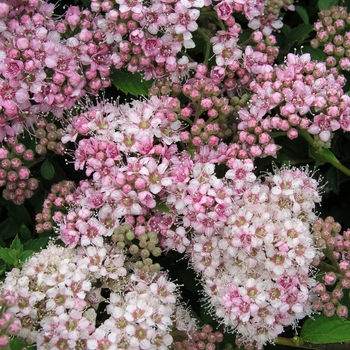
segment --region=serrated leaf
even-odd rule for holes
[[[23,246],[24,250],[31,250],[35,252],[38,252],[45,248],[47,246],[49,239],[48,237],[39,237],[41,238],[33,239],[25,243],[24,244]]]
[[[34,345],[30,345],[23,340],[21,339],[16,338],[12,338],[10,341],[10,349],[13,350],[24,350],[22,349],[32,350],[36,349],[36,346]]]
[[[13,264],[15,267],[18,267],[19,263],[19,258],[21,253],[20,250],[16,249],[9,249],[8,252],[8,254],[13,260],[14,261]]]
[[[20,254],[19,259],[19,260],[22,264],[29,258],[33,255],[34,251],[30,250],[26,251],[25,251]]]
[[[291,31],[292,30],[290,26],[288,24],[284,24],[282,28],[281,29],[282,33],[287,37]]]
[[[300,16],[304,23],[305,24],[309,24],[309,16],[307,12],[303,7],[299,6],[295,6],[295,10],[299,15]]]
[[[345,342],[350,340],[350,322],[343,318],[336,316],[331,317],[327,317],[322,314],[320,315],[315,315],[313,319],[307,319],[302,327],[300,335],[303,341],[316,344],[324,344]]]
[[[7,206],[8,214],[11,219],[15,222],[30,224],[31,222],[31,217],[27,209],[22,205],[17,205],[11,202],[9,202]]]
[[[16,235],[19,232],[21,223],[17,222],[14,222],[12,219],[8,218],[7,218],[0,224],[0,231],[1,239],[5,240]]]
[[[126,94],[130,94],[134,96],[148,96],[148,92],[152,85],[154,81],[145,81],[139,73],[133,73],[126,71],[118,70],[114,70],[111,76],[112,81],[114,86]]]
[[[22,224],[19,232],[20,236],[21,237],[23,241],[27,241],[30,240],[32,235],[30,230],[28,229],[26,225]]]
[[[8,248],[0,248],[0,258],[8,264],[13,265],[14,265],[16,261],[12,254],[10,254],[10,251],[12,251]]]
[[[309,34],[313,29],[313,25],[309,24],[301,24],[295,28],[292,29],[286,39],[287,39],[287,46],[290,47],[295,43],[298,42],[302,41],[307,38],[307,37]]]
[[[23,250],[23,246],[18,237],[17,235],[14,240],[12,242],[10,246],[10,249],[17,250],[19,250],[21,253]]]
[[[318,61],[325,61],[327,57],[327,56],[323,51],[322,49],[318,48],[312,48],[311,46],[307,45],[306,44],[303,48],[303,52],[306,53],[310,53],[312,59]]]
[[[170,209],[163,203],[157,203],[157,204],[154,209],[155,210],[157,210],[164,213],[171,213]]]
[[[338,4],[338,0],[318,0],[318,5],[319,11],[330,9],[330,7],[339,5]]]
[[[40,170],[41,174],[45,179],[49,180],[53,178],[55,174],[55,170],[53,166],[49,160],[47,158],[42,164]]]

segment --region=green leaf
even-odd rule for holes
[[[49,240],[49,237],[39,237],[41,238],[33,239],[25,243],[24,244],[24,250],[31,250],[37,252],[38,252],[45,248],[46,247]]]
[[[11,244],[10,249],[17,250],[19,250],[21,253],[23,250],[23,246],[18,237],[17,235]]]
[[[1,239],[4,240],[5,240],[16,235],[19,231],[21,226],[21,223],[17,222],[14,222],[12,219],[8,218],[7,217],[0,225],[0,231]]]
[[[112,70],[111,78],[114,86],[126,94],[130,94],[136,96],[142,96],[140,95],[148,96],[148,91],[151,87],[154,81],[145,81],[139,73],[132,73],[127,71],[117,70]]]
[[[28,250],[29,251],[25,251],[20,254],[19,259],[22,264],[29,258],[33,255],[34,251]]]
[[[28,241],[30,240],[32,235],[31,236],[31,231],[28,229],[26,225],[22,224],[19,232],[20,236],[24,241]]]
[[[53,166],[49,160],[47,159],[42,163],[41,167],[40,172],[41,170],[41,174],[45,179],[49,180],[53,178],[55,174],[55,170]]]
[[[10,340],[10,349],[13,350],[24,350],[22,349],[32,350],[36,349],[36,346],[34,345],[30,345],[23,340],[22,339],[14,338]]]
[[[32,220],[30,215],[27,209],[22,205],[17,205],[11,202],[10,201],[7,205],[8,214],[9,216],[13,221],[14,222],[18,222],[22,224],[31,224]]]
[[[13,255],[14,254],[10,254],[11,250],[8,248],[0,248],[0,258],[8,264],[13,265],[14,265],[16,261]]]
[[[157,210],[164,213],[171,213],[170,209],[163,203],[159,202],[155,207],[154,210]]]
[[[301,24],[295,28],[293,28],[287,37],[287,47],[291,47],[294,43],[301,42],[307,38],[309,34],[313,29],[313,25],[311,24]]]
[[[335,156],[329,149],[322,148],[317,150],[313,148],[310,148],[310,151],[313,157],[318,160],[324,162],[332,162],[339,163],[338,159]]]
[[[338,0],[318,0],[318,5],[319,11],[326,10],[333,6],[337,6],[338,4]]]
[[[334,167],[332,167],[326,172],[325,177],[325,181],[326,181],[328,186],[334,193],[338,194],[339,190],[339,174],[338,170]]]
[[[302,327],[300,335],[303,341],[312,343],[317,344],[324,344],[345,342],[350,340],[350,322],[343,318],[335,316],[329,318],[322,314],[323,315],[315,315],[313,319],[307,319]]]
[[[309,17],[307,12],[303,7],[299,6],[295,6],[295,10],[299,15],[303,21],[305,25],[306,24],[309,24]]]
[[[9,249],[8,251],[8,255],[12,258],[14,262],[13,263],[14,267],[19,267],[20,253],[21,253],[20,250],[16,249]]]
[[[323,51],[322,49],[318,48],[315,49],[308,45],[305,45],[303,48],[303,52],[306,53],[310,53],[312,59],[318,61],[325,61],[327,57],[327,56]]]

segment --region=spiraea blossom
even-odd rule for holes
[[[317,283],[311,276],[311,265],[317,254],[311,231],[311,225],[315,219],[315,204],[320,201],[317,181],[311,178],[307,170],[283,168],[275,170],[275,174],[266,175],[265,182],[245,180],[245,188],[240,197],[236,195],[232,210],[224,227],[217,230],[214,237],[207,233],[202,234],[195,229],[192,241],[192,248],[189,254],[193,268],[202,276],[206,300],[210,306],[213,315],[226,325],[237,331],[241,340],[245,343],[253,343],[259,348],[276,337],[286,325],[295,325],[296,321],[312,314],[312,303],[315,299],[312,289]],[[234,178],[229,170],[229,186],[235,187]]]
[[[179,330],[193,332],[196,328],[195,322],[178,303],[177,286],[169,280],[165,273],[152,274],[141,276],[130,262],[127,272],[124,261],[126,257],[121,250],[106,247],[97,249],[91,246],[86,249],[75,250],[50,244],[47,248],[32,257],[23,265],[22,270],[15,269],[7,275],[3,288],[6,292],[13,295],[13,306],[9,309],[15,320],[21,324],[18,336],[36,344],[40,349],[74,349],[78,348],[91,349],[118,349],[122,348],[133,349],[167,349],[174,340],[170,334],[176,315],[182,314],[183,323],[180,327],[180,317],[175,321],[179,323]],[[108,284],[110,291],[107,309],[108,318],[100,325],[96,324],[98,315],[95,309],[104,298],[100,292],[108,287],[98,281],[115,280],[114,287]],[[114,260],[114,268],[110,259]]]
[[[284,136],[287,142],[303,135],[315,152],[331,146],[335,133],[350,131],[349,97],[343,90],[345,79],[334,65],[347,67],[347,60],[317,62],[308,54],[290,53],[281,61],[274,31],[281,28],[280,10],[293,10],[292,1],[210,0],[155,1],[129,0],[104,1],[92,0],[90,10],[68,5],[60,19],[53,17],[54,6],[40,0],[10,0],[9,5],[0,2],[0,136],[4,144],[0,149],[0,185],[5,187],[3,197],[21,205],[37,189],[46,190],[46,184],[66,175],[50,157],[63,155],[76,173],[76,182],[65,180],[54,184],[43,202],[43,211],[36,215],[36,234],[51,234],[58,244],[50,244],[7,274],[2,290],[14,297],[10,312],[18,328],[18,336],[42,349],[213,349],[223,336],[205,325],[200,332],[189,312],[180,302],[180,284],[190,277],[181,275],[176,282],[171,274],[185,261],[204,297],[200,301],[225,330],[236,333],[237,343],[261,349],[267,342],[273,342],[286,327],[297,328],[297,322],[317,310],[329,315],[347,316],[347,310],[340,302],[343,290],[350,288],[349,256],[350,234],[339,235],[340,227],[330,220],[322,222],[315,213],[315,206],[321,202],[319,182],[307,167],[273,166],[271,172],[261,173],[260,158],[277,155],[279,150],[275,136]],[[339,261],[339,271],[326,273],[322,284],[316,282],[312,267],[325,257],[319,250],[330,247],[335,260]],[[123,96],[106,98],[112,80]],[[330,28],[316,23],[317,38],[321,41]],[[335,55],[335,48],[328,43],[323,46],[328,57]],[[45,179],[41,182],[30,177],[30,167]],[[336,29],[331,45],[343,47]],[[146,94],[146,86],[150,86],[148,97],[129,99],[130,95]],[[335,26],[342,30],[342,22],[333,18]],[[142,93],[136,92],[134,81],[142,87]],[[343,8],[330,14],[344,16]],[[24,132],[23,144],[17,137]]]

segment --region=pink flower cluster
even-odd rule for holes
[[[341,225],[335,221],[333,217],[327,217],[325,220],[319,219],[314,222],[313,227],[313,233],[318,247],[323,249],[325,253],[321,255],[314,266],[324,267],[326,272],[323,276],[323,282],[318,283],[315,289],[319,296],[319,299],[314,301],[313,308],[318,311],[322,311],[327,317],[331,317],[335,314],[340,317],[348,317],[348,308],[342,300],[343,296],[350,287],[350,261],[349,257],[350,247],[350,231],[346,230],[341,235]]]
[[[9,310],[16,302],[14,295],[8,290],[2,290],[0,297],[0,348],[8,348],[10,340],[10,336],[16,335],[19,332],[20,328],[19,322],[15,321],[14,314]]]
[[[79,248],[75,250],[50,244],[47,248],[36,254],[26,261],[21,270],[13,269],[5,278],[4,289],[13,295],[14,305],[9,310],[21,325],[18,335],[42,349],[74,349],[78,348],[91,349],[165,349],[174,341],[169,333],[172,327],[179,330],[191,332],[197,327],[184,308],[177,304],[177,286],[170,281],[165,273],[141,276],[120,249],[111,246]],[[102,301],[109,302],[106,309],[108,317],[97,327],[96,323],[98,318],[98,307]],[[115,285],[108,284],[109,294],[106,298],[102,295],[109,280],[113,280]]]
[[[275,30],[281,28],[282,23],[278,16],[281,9],[295,10],[289,1],[280,2],[276,5],[268,4],[264,1],[255,1],[247,0],[237,1],[225,0],[215,3],[210,0],[189,1],[185,0],[175,2],[167,1],[153,1],[147,6],[141,1],[129,1],[119,0],[114,3],[110,1],[93,0],[91,4],[92,10],[98,13],[104,13],[104,19],[98,22],[99,27],[105,34],[104,38],[108,44],[114,44],[115,52],[112,56],[113,65],[118,69],[123,67],[132,72],[144,72],[146,79],[154,78],[158,79],[167,76],[173,81],[177,82],[188,75],[196,66],[196,62],[190,62],[187,56],[183,54],[184,50],[191,49],[196,46],[192,33],[198,29],[198,21],[201,9],[213,7],[219,19],[225,22],[229,30],[219,30],[209,39],[213,44],[213,50],[216,55],[216,62],[218,66],[227,66],[236,62],[241,56],[242,50],[237,46],[238,34],[241,30],[241,26],[235,22],[234,13],[242,13],[249,21],[249,27],[255,30],[261,30],[264,35],[268,36]]]
[[[27,165],[34,160],[34,153],[31,149],[27,149],[23,144],[18,142],[16,138],[10,137],[7,143],[8,147],[4,146],[0,148],[0,187],[5,186],[2,192],[2,196],[7,200],[11,200],[18,205],[24,203],[25,199],[33,197],[34,191],[38,188],[39,184],[38,179],[31,177],[31,173]]]
[[[327,67],[332,69],[334,67],[343,70],[350,70],[350,32],[348,31],[343,32],[350,21],[350,15],[347,11],[346,7],[338,6],[334,6],[327,10],[319,11],[319,20],[314,25],[314,29],[317,33],[316,38],[311,41],[312,48],[322,48],[327,55],[326,62]]]
[[[274,170],[274,174],[266,174],[264,182],[254,181],[248,175],[239,188],[243,191],[231,197],[232,203],[230,207],[231,212],[225,225],[216,231],[215,235],[194,231],[189,253],[193,269],[202,276],[206,299],[210,306],[213,315],[220,319],[225,325],[236,330],[243,343],[254,343],[259,349],[268,341],[273,340],[288,325],[295,325],[296,321],[312,313],[311,304],[314,298],[311,291],[316,282],[310,275],[310,266],[316,256],[316,250],[309,226],[315,219],[315,203],[320,201],[317,181],[311,178],[306,170],[283,168]],[[229,170],[225,177],[230,180],[228,185],[234,189],[236,176],[242,172]],[[248,168],[245,174],[249,174]]]
[[[298,138],[298,129],[306,130],[320,142],[320,146],[327,146],[334,132],[339,129],[349,130],[350,111],[349,106],[349,96],[343,93],[344,76],[337,77],[327,71],[326,63],[312,61],[309,54],[304,54],[300,56],[293,54],[288,54],[285,64],[274,67],[267,65],[261,67],[256,77],[249,85],[252,92],[248,108],[243,108],[238,111],[240,121],[238,127],[240,140],[252,157],[257,157],[269,155],[275,156],[278,148],[269,134],[273,130],[285,131],[290,139]],[[314,115],[312,121],[309,120],[309,112]]]
[[[73,107],[76,101],[85,94],[85,90],[96,92],[111,83],[108,78],[110,62],[108,54],[110,48],[105,44],[98,44],[100,37],[98,31],[94,36],[92,23],[95,19],[87,9],[82,15],[78,8],[72,7],[67,11],[65,21],[58,22],[53,19],[53,12],[55,5],[42,0],[36,0],[29,3],[16,0],[12,0],[5,3],[1,2],[0,21],[0,40],[1,44],[0,55],[1,59],[0,68],[0,105],[2,109],[0,132],[1,142],[7,136],[15,136],[34,124],[38,114],[52,113],[55,117],[61,117],[64,109]],[[69,37],[69,28],[80,29],[75,36]]]
[[[215,316],[227,326],[239,333],[244,343],[254,342],[258,347],[275,338],[287,325],[295,325],[297,320],[311,314],[313,297],[311,291],[316,282],[310,276],[310,266],[316,257],[316,251],[310,231],[310,225],[316,218],[314,213],[315,203],[320,202],[317,180],[312,179],[307,169],[282,168],[264,176],[264,180],[255,178],[253,160],[236,158],[241,148],[236,144],[201,145],[197,147],[192,156],[186,151],[179,151],[176,145],[179,138],[180,127],[165,110],[172,100],[168,97],[153,97],[148,101],[139,101],[117,106],[110,102],[91,107],[72,118],[64,137],[66,141],[79,139],[75,153],[75,168],[85,170],[88,179],[81,182],[72,195],[72,205],[67,215],[60,219],[59,228],[61,238],[70,248],[79,247],[97,252],[104,249],[111,236],[114,242],[126,242],[117,238],[120,225],[125,222],[129,225],[128,230],[141,239],[144,234],[151,231],[156,232],[161,246],[165,251],[174,250],[189,256],[192,268],[201,276],[207,301]],[[222,178],[216,175],[216,166],[221,163],[229,167]],[[160,203],[166,206],[166,211],[161,210]]]

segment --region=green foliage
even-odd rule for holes
[[[14,239],[9,247],[4,247],[0,248],[0,259],[5,263],[1,264],[0,262],[0,276],[3,277],[4,273],[11,270],[13,268],[20,268],[27,259],[32,256],[34,252],[37,252],[44,248],[47,244],[49,239],[46,237],[42,237],[38,239],[29,240],[29,241],[23,244],[17,235]],[[23,227],[22,230],[26,231]]]
[[[153,85],[153,80],[145,81],[139,73],[133,73],[123,70],[119,70],[113,69],[112,71],[111,78],[114,86],[119,90],[126,94],[132,95],[136,97],[141,96],[147,96],[149,88]]]
[[[30,251],[25,251],[23,246],[18,237],[17,235],[9,248],[0,248],[0,258],[10,267],[8,268],[17,267],[15,268],[21,267],[22,263],[33,254],[33,251],[29,250]]]
[[[338,4],[338,0],[318,0],[318,7],[319,11],[324,10],[326,10],[333,6],[339,5]]]
[[[300,336],[304,341],[316,344],[326,344],[343,342],[350,341],[350,321],[340,317],[334,316],[329,318],[322,314],[323,315],[315,315],[312,320],[311,318],[306,320],[301,330]]]
[[[23,340],[16,338],[12,338],[10,342],[10,350],[24,350],[24,349],[28,350],[32,350],[36,349],[36,346],[34,345],[30,345]]]
[[[303,21],[305,25],[306,24],[309,24],[309,17],[307,12],[303,7],[299,6],[295,6],[295,10],[299,15]]]
[[[41,168],[41,174],[44,178],[48,180],[52,179],[55,175],[55,170],[51,162],[47,159],[42,163]]]

